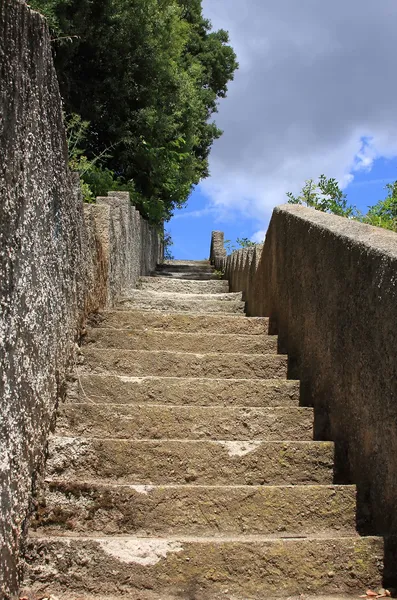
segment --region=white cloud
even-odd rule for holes
[[[266,231],[264,230],[260,230],[256,232],[251,236],[251,240],[256,243],[262,243],[265,239],[266,235]]]
[[[198,219],[211,214],[216,215],[217,211],[215,207],[207,206],[200,210],[190,211],[179,211],[174,214],[173,219],[193,219],[191,218]]]
[[[229,97],[222,102],[216,120],[225,133],[215,145],[211,157],[211,177],[202,183],[201,188],[210,199],[212,206],[223,212],[241,213],[256,220],[263,226],[274,206],[286,201],[286,191],[296,193],[307,179],[322,174],[336,178],[345,186],[352,181],[356,171],[370,171],[374,160],[381,156],[389,158],[397,156],[397,113],[396,90],[397,53],[394,46],[397,0],[335,0],[331,2],[310,0],[204,0],[204,14],[212,20],[214,27],[228,29],[241,66],[234,82],[229,85]]]

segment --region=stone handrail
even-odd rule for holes
[[[335,481],[357,483],[360,526],[366,533],[397,534],[397,316],[397,234],[392,232],[298,206],[284,205],[274,210],[264,245],[235,252],[225,260],[225,278],[229,279],[231,291],[243,291],[249,316],[270,316],[270,332],[279,334],[279,350],[288,353],[290,360],[290,375],[301,380],[303,403],[315,409],[315,439],[336,441],[336,464]]]

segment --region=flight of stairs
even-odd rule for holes
[[[355,529],[355,487],[333,485],[334,446],[329,442],[313,441],[313,410],[299,405],[299,381],[287,381],[287,356],[277,355],[277,338],[267,335],[268,319],[245,317],[241,294],[229,294],[227,282],[218,280],[208,262],[172,263],[160,266],[154,275],[140,279],[139,288],[121,300],[119,309],[99,314],[82,347],[76,382],[70,386],[67,402],[60,407],[56,431],[50,442],[46,481],[31,526],[26,552],[26,588],[72,600],[88,598],[185,598],[190,600],[255,599],[306,594],[362,593],[368,586],[380,587],[382,578],[383,541],[375,537],[359,537]]]

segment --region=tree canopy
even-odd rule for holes
[[[386,185],[387,197],[371,207],[368,207],[368,212],[364,215],[354,206],[348,204],[347,197],[340,188],[338,182],[334,179],[327,179],[325,175],[321,175],[317,182],[312,179],[306,181],[299,196],[295,196],[290,192],[287,193],[288,203],[302,205],[313,208],[317,210],[353,219],[368,224],[392,230],[397,232],[397,181]]]
[[[364,218],[364,222],[372,225],[390,229],[397,232],[397,180],[393,183],[386,185],[387,197],[383,200],[378,201],[374,206],[370,207],[368,212]]]
[[[332,213],[339,216],[352,217],[355,213],[355,207],[347,205],[347,197],[339,187],[338,182],[332,178],[328,179],[323,173],[316,182],[312,179],[307,180],[299,196],[294,196],[291,192],[287,193],[288,202],[292,204],[299,204],[314,208],[319,211]]]
[[[31,0],[30,5],[46,15],[52,32],[55,62],[66,114],[79,116],[84,123],[90,122],[85,132],[85,153],[89,161],[101,155],[95,170],[104,169],[115,177],[118,186],[134,190],[134,200],[141,212],[155,223],[170,219],[174,210],[185,203],[194,185],[208,175],[208,158],[213,143],[222,133],[212,120],[220,99],[226,97],[228,84],[238,66],[226,30],[212,31],[211,23],[202,16],[201,0]],[[106,192],[100,188],[109,179],[101,177],[94,170],[84,172],[83,178],[97,195]]]

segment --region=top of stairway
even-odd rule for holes
[[[169,267],[176,266],[204,266],[211,267],[211,264],[209,260],[199,260],[201,261],[193,260],[166,260],[161,264]]]
[[[183,261],[179,260],[177,261],[166,261],[163,263],[157,265],[156,272],[158,274],[162,274],[170,276],[173,274],[181,274],[186,276],[190,275],[195,276],[199,275],[204,276],[214,276],[214,268],[209,261]]]

